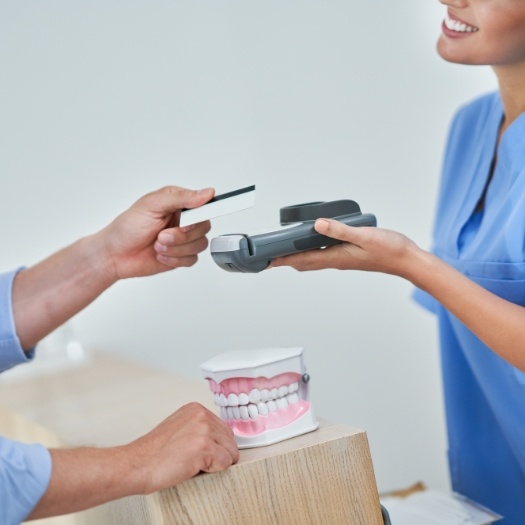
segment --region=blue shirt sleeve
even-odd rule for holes
[[[34,349],[28,352],[24,352],[21,346],[15,327],[12,306],[12,288],[14,279],[16,275],[22,268],[6,273],[0,274],[0,372],[4,371],[18,364],[30,361],[33,357],[34,353]]]
[[[5,525],[19,525],[27,517],[46,491],[51,475],[52,465],[50,453],[46,448],[38,444],[26,444],[10,440],[0,436],[0,524]],[[34,354],[34,349],[27,353],[23,351],[18,337],[16,333],[12,308],[12,287],[15,276],[22,269],[18,269],[7,273],[0,274],[0,373],[18,364],[30,361]]]
[[[46,491],[51,475],[51,457],[49,451],[40,444],[25,444],[13,441],[0,437],[0,524],[5,525],[18,525],[26,519]]]

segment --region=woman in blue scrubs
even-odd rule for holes
[[[499,90],[461,107],[453,120],[447,144],[437,211],[432,253],[426,252],[402,234],[378,228],[352,228],[331,220],[319,219],[314,227],[321,233],[343,241],[341,245],[275,260],[272,266],[288,265],[300,270],[331,268],[375,271],[401,276],[417,286],[416,299],[436,314],[439,325],[447,418],[450,474],[454,489],[504,515],[503,525],[525,525],[525,0],[440,0],[448,8],[437,47],[440,57],[454,63],[491,65],[498,79]]]

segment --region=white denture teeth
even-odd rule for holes
[[[245,393],[240,393],[238,396],[239,404],[242,405],[248,405],[249,401],[250,401],[249,396]]]
[[[246,420],[249,419],[249,414],[248,407],[243,405],[244,406],[240,406],[240,415],[242,420]]]
[[[253,406],[251,414],[252,419],[256,418],[257,414],[266,415],[268,411],[263,409],[265,413],[257,412],[259,405],[264,405],[269,400],[276,401],[278,408],[282,408],[279,402],[281,398],[285,398],[288,404],[293,404],[299,402],[299,397],[296,393],[299,388],[299,382],[294,382],[287,386],[284,385],[278,388],[274,388],[270,391],[266,389],[260,391],[256,388],[251,390],[249,395],[243,392],[236,394],[231,392],[227,397],[222,393],[214,393],[214,402],[218,407],[235,406]],[[223,418],[227,420],[232,418]],[[287,403],[282,406],[286,407]]]
[[[260,393],[261,397],[261,401],[266,402],[270,399],[270,394],[269,390],[265,389],[262,389]]]
[[[288,401],[285,399],[287,398],[279,397],[276,402],[278,410],[279,409],[284,409],[288,407]]]
[[[239,399],[237,395],[233,393],[231,393],[228,395],[227,402],[228,400],[228,405],[234,407],[239,405]]]
[[[261,392],[257,389],[252,389],[252,390],[249,395],[249,400],[250,402],[255,404],[259,402],[261,399]]]
[[[220,416],[232,429],[239,448],[245,448],[269,445],[316,429],[318,424],[312,411],[308,396],[309,391],[306,370],[303,359],[303,348],[285,348],[278,347],[232,352],[221,354],[201,365],[201,370],[213,393],[213,401],[219,408]]]
[[[251,419],[255,419],[260,415],[264,416],[268,414],[269,411],[274,411],[276,406],[278,409],[282,409],[299,402],[300,398],[297,394],[293,393],[274,401],[270,401],[272,409],[268,409],[268,403],[262,402],[262,401],[256,404],[252,403],[246,404],[247,405],[240,404],[239,409],[240,409],[241,419],[246,419],[242,417],[242,409],[246,405]],[[221,417],[226,420],[234,420],[235,418],[231,409],[233,407],[221,407]],[[230,410],[226,409],[230,408]]]
[[[297,394],[296,393],[292,393],[287,396],[287,398],[286,398],[289,404],[294,404],[298,402],[299,400],[299,398]]]
[[[249,404],[248,407],[248,412],[251,419],[255,419],[259,416],[259,412],[257,406],[253,404]]]
[[[257,410],[260,415],[265,416],[269,413],[269,411],[266,403],[265,403],[262,402],[257,405]]]

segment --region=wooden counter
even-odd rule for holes
[[[296,525],[383,525],[379,500],[366,434],[363,430],[323,421],[316,431],[269,446],[242,450],[239,462],[224,472],[199,475],[175,487],[146,496],[133,496],[77,514],[31,522],[49,525],[133,525],[137,524],[172,525]],[[216,412],[206,382],[184,378],[167,372],[105,354],[97,354],[87,363],[43,375],[0,382],[0,435],[26,442],[41,442],[47,446],[110,445],[126,443],[147,432],[173,411],[191,401],[197,401]]]

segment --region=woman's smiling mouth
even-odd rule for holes
[[[453,18],[449,15],[447,15],[443,23],[444,27],[450,31],[458,33],[467,33],[478,32],[479,28],[470,25],[460,20]]]

